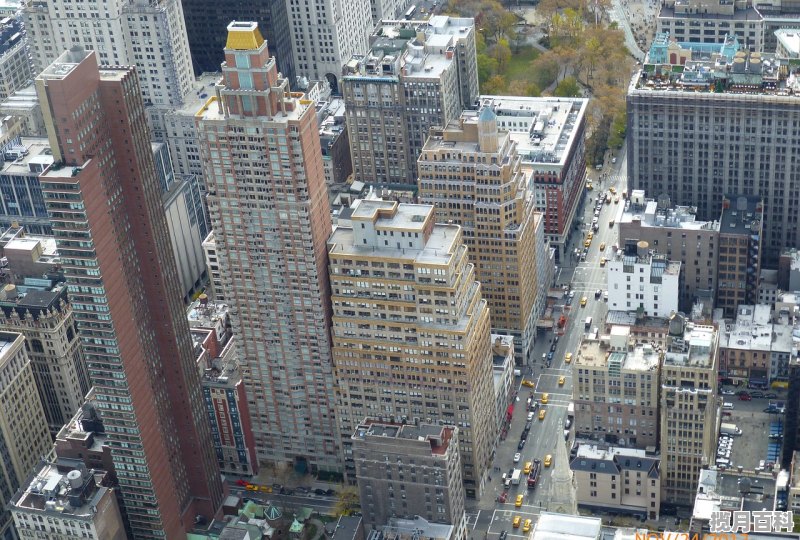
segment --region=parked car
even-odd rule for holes
[[[304,486],[300,486],[296,488],[296,491],[300,493],[306,494],[310,492],[310,488]]]
[[[518,450],[521,451],[524,447],[526,443],[526,439],[524,439],[520,441],[518,445]]]
[[[751,395],[749,394],[740,394],[739,396],[739,400],[742,401],[751,401],[752,399]]]
[[[723,417],[731,417],[732,415],[733,414],[729,411],[723,411],[722,414]]]
[[[319,496],[323,496],[326,495],[326,490],[324,490],[320,488],[316,488],[314,491],[314,494]]]
[[[521,453],[517,452],[513,457],[513,463],[519,463],[521,459]]]
[[[722,395],[734,395],[736,394],[733,390],[727,389],[723,389],[721,392]]]
[[[771,392],[767,393],[763,396],[767,399],[777,399],[778,397],[779,396],[775,393]]]

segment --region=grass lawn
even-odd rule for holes
[[[518,53],[514,54],[513,52],[505,71],[504,75],[508,84],[515,80],[523,80],[527,82],[532,82],[532,71],[530,67],[530,63],[539,56],[540,51],[531,46],[522,46]]]

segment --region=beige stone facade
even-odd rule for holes
[[[469,262],[459,225],[434,225],[434,207],[377,200],[359,200],[352,209],[351,226],[337,226],[329,241],[329,266],[332,292],[333,324],[332,333],[338,425],[343,441],[347,473],[355,473],[352,452],[346,444],[364,416],[402,423],[441,422],[458,426],[466,495],[479,498],[484,488],[497,426],[495,420],[489,309],[476,279],[474,265]]]
[[[570,465],[575,482],[578,506],[589,510],[614,511],[643,516],[649,519],[658,519],[660,507],[661,486],[659,458],[640,449],[609,447],[582,444],[577,448],[577,452]]]
[[[686,323],[683,334],[673,338],[663,360],[661,374],[661,424],[660,433],[663,477],[662,486],[662,501],[675,504],[693,504],[701,467],[712,464],[715,451],[718,407],[717,359],[719,334],[713,326],[704,326]]]
[[[581,344],[573,364],[573,397],[575,405],[575,434],[593,437],[610,443],[639,448],[653,447],[657,444],[658,430],[658,376],[659,354],[650,344],[629,349],[627,336],[613,334],[611,339],[585,339]]]
[[[0,502],[3,508],[0,512],[0,537],[6,538],[7,531],[11,526],[11,516],[5,505],[10,501],[2,494],[14,494],[24,480],[41,458],[49,452],[52,443],[42,405],[37,391],[30,360],[25,349],[25,338],[21,333],[0,332],[0,446],[3,450],[3,458],[0,462]]]
[[[498,131],[496,116],[489,106],[479,111],[464,112],[458,121],[452,123],[445,129],[432,129],[418,162],[420,202],[436,205],[436,220],[441,223],[453,223],[462,226],[465,241],[476,268],[476,278],[481,282],[483,295],[490,307],[493,332],[514,335],[518,363],[523,364],[530,360],[538,313],[536,308],[537,292],[546,292],[546,287],[537,286],[537,270],[533,191],[529,188],[531,179],[521,168],[521,159],[516,150],[517,145],[506,131]]]
[[[79,409],[90,386],[82,348],[80,344],[72,307],[67,298],[66,285],[60,284],[50,290],[31,290],[24,294],[18,294],[15,287],[8,286],[0,292],[0,331],[19,332],[25,336],[28,353],[45,415],[52,435],[57,434]]]

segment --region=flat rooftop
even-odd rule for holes
[[[517,142],[517,150],[524,162],[534,164],[540,167],[547,165],[557,167],[564,167],[570,151],[576,143],[579,128],[582,124],[588,104],[588,98],[574,98],[526,97],[481,95],[479,99],[479,107],[490,107],[497,117],[498,128],[509,132],[513,141]]]
[[[613,365],[619,366],[620,370],[631,371],[655,371],[659,364],[659,353],[649,345],[640,345],[629,351],[613,351],[603,340],[585,339],[581,343],[575,361],[577,365],[595,367],[605,367]]]
[[[192,90],[185,96],[183,106],[167,114],[174,114],[183,116],[192,117],[202,109],[211,97],[215,95],[215,85],[222,80],[222,74],[218,72],[202,73],[193,84]]]
[[[0,170],[0,174],[5,175],[26,176],[37,175],[43,171],[48,165],[52,164],[54,160],[50,147],[48,138],[30,137],[22,137],[20,145],[12,147],[11,150],[18,149],[20,153],[24,151],[24,155],[13,161],[4,161]]]
[[[675,65],[645,62],[639,71],[633,75],[627,95],[637,97],[650,94],[654,98],[682,99],[685,93],[713,93],[716,99],[723,99],[751,102],[759,96],[770,96],[786,103],[794,103],[800,93],[800,79],[796,73],[796,67],[791,64],[794,60],[779,58],[775,54],[754,52],[739,50],[731,60],[722,55],[712,55],[711,59],[691,59],[683,65]]]
[[[737,196],[727,197],[725,198],[729,206],[723,205],[720,221],[720,233],[725,234],[756,235],[760,234],[761,222],[763,218],[763,210],[760,197],[746,196]]]
[[[108,488],[96,485],[92,471],[75,469],[66,474],[59,471],[55,464],[43,464],[42,468],[37,471],[33,478],[16,501],[12,500],[12,508],[36,513],[51,514],[62,520],[71,519],[94,521],[97,511],[97,506],[101,498],[108,492]],[[72,485],[71,480],[77,485]]]
[[[434,209],[433,205],[421,204],[399,204],[395,202],[376,199],[360,199],[353,209],[351,220],[355,221],[359,220],[374,221],[376,228],[389,229],[394,228],[406,230],[415,230],[422,231],[428,218]],[[388,210],[393,210],[391,215],[386,214]]]
[[[644,328],[651,328],[663,331],[663,333],[667,333],[669,328],[669,321],[665,318],[647,316],[639,319],[635,311],[608,310],[606,317],[606,325],[617,325]]]
[[[457,62],[457,54],[452,54],[459,41],[467,37],[474,28],[474,20],[470,18],[460,18],[438,15],[425,20],[383,20],[369,38],[370,50],[366,55],[354,55],[345,66],[344,77],[375,77],[385,79],[395,79],[402,75],[405,80],[422,79],[438,79],[442,73]]]
[[[453,427],[422,423],[418,425],[414,424],[392,424],[369,420],[357,427],[352,438],[357,439],[365,439],[369,437],[400,439],[430,443],[432,454],[444,454],[448,446],[453,433]]]
[[[731,349],[771,351],[773,341],[773,325],[771,321],[771,308],[767,305],[740,305],[737,309],[737,316],[729,332],[727,328],[720,338],[720,346]]]
[[[601,518],[574,516],[575,515],[557,514],[544,512],[540,516],[534,527],[530,540],[599,540],[602,524]]]
[[[18,90],[4,100],[0,105],[0,111],[23,111],[41,107],[35,89],[33,85],[28,86]]]
[[[684,366],[700,368],[711,368],[714,362],[714,348],[715,328],[711,326],[687,324],[683,337],[683,341],[685,350],[683,352],[671,351],[665,353],[664,358],[664,366]]]
[[[635,221],[639,223],[642,228],[670,228],[688,230],[707,230],[712,231],[719,230],[719,221],[700,221],[696,220],[697,208],[688,206],[674,206],[667,208],[660,208],[657,201],[650,199],[645,199],[645,192],[641,190],[633,190],[629,199],[625,203],[624,209],[617,223],[631,223]]]

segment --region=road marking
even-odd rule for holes
[[[477,514],[473,515],[475,516],[475,521],[474,519],[472,530],[475,530],[481,511],[480,509]]]

